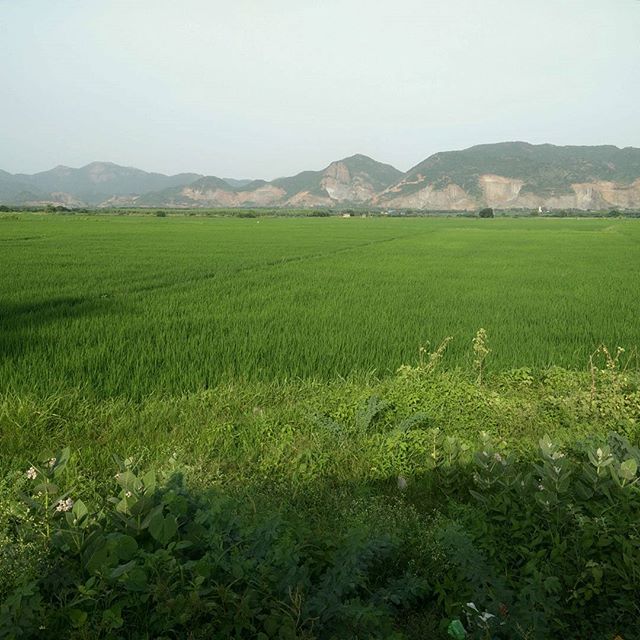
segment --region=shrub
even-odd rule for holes
[[[16,511],[6,534],[14,553],[34,546],[47,551],[28,571],[7,573],[8,562],[0,555],[5,583],[0,613],[0,637],[135,637],[314,638],[393,637],[393,618],[400,606],[412,603],[424,592],[424,583],[399,563],[399,542],[390,538],[369,536],[364,530],[355,530],[342,539],[310,530],[302,520],[289,520],[277,515],[259,515],[230,497],[214,491],[200,495],[186,488],[176,468],[167,478],[154,472],[137,473],[130,461],[122,461],[116,479],[118,491],[95,510],[63,491],[62,482],[69,455],[68,448],[47,464],[27,470],[31,490],[24,494],[26,509]]]
[[[607,444],[595,447],[584,447],[572,454],[560,451],[547,437],[540,441],[539,459],[527,464],[510,459],[488,445],[475,455],[474,487],[471,491],[473,502],[454,510],[455,520],[442,529],[440,539],[456,569],[455,575],[442,575],[440,587],[449,612],[459,610],[473,638],[489,637],[540,639],[560,637],[640,637],[640,616],[636,604],[640,595],[640,493],[637,475],[640,451],[621,436],[612,433]]]
[[[488,207],[479,211],[478,216],[481,218],[493,218],[494,216],[494,211],[492,208]]]

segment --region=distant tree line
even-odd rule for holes
[[[158,217],[166,217],[169,213],[187,216],[255,218],[267,216],[280,217],[324,217],[340,216],[344,214],[389,217],[432,217],[493,218],[497,215],[493,208],[487,207],[477,211],[428,210],[408,209],[387,210],[360,208],[312,208],[308,209],[288,208],[202,208],[192,209],[104,208],[70,207],[55,204],[39,205],[14,205],[0,204],[0,213],[17,212],[42,212],[66,215],[80,214],[97,215],[154,215]],[[640,218],[640,210],[621,210],[614,208],[608,210],[598,210],[563,209],[540,212],[536,209],[527,211],[522,209],[500,210],[499,217],[546,217],[557,218],[576,217],[599,218]]]

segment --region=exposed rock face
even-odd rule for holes
[[[473,209],[488,206],[499,208],[593,209],[640,207],[640,149],[629,148],[621,149],[611,146],[589,147],[558,147],[551,145],[532,145],[521,141],[488,145],[481,145],[461,151],[437,153],[415,166],[399,181],[378,195],[373,201],[382,206],[448,210]]]
[[[608,146],[588,147],[561,147],[514,142],[474,146],[466,150],[436,153],[403,174],[392,166],[378,162],[364,155],[356,155],[333,162],[321,171],[304,171],[294,176],[279,178],[270,182],[226,179],[189,173],[167,176],[113,164],[96,162],[79,169],[62,166],[34,175],[0,173],[0,201],[12,204],[64,204],[68,206],[210,207],[328,207],[344,204],[428,210],[476,210],[481,207],[538,209],[575,209],[640,208],[640,149]]]
[[[181,188],[179,203],[184,207],[185,200],[191,202],[195,206],[209,206],[238,207],[250,205],[259,206],[267,206],[280,203],[285,194],[283,190],[268,184],[249,191],[235,191],[230,189],[216,188],[203,190],[189,186]]]
[[[320,183],[330,199],[339,203],[346,202],[362,203],[369,202],[376,194],[375,186],[368,180],[366,174],[359,173],[352,175],[348,167],[344,162],[339,161],[331,163],[323,173],[324,175]]]
[[[322,207],[335,205],[335,202],[328,196],[322,196],[316,195],[307,191],[301,191],[285,201],[285,206],[304,208]]]
[[[632,208],[640,206],[640,177],[631,184],[626,186],[607,181],[601,181],[593,183],[581,184],[576,184],[572,185],[576,195],[577,208],[597,208],[601,202],[606,206],[610,205],[621,208]]]
[[[606,181],[570,184],[573,193],[556,195],[540,195],[529,192],[523,192],[524,181],[495,175],[482,175],[478,181],[483,194],[479,197],[473,197],[456,184],[450,184],[439,190],[430,185],[406,195],[396,195],[393,186],[374,200],[375,204],[397,208],[456,210],[472,210],[486,206],[501,209],[536,209],[540,207],[548,210],[563,209],[600,210],[610,208],[630,209],[640,207],[640,179],[636,180],[630,185],[622,185]]]
[[[484,200],[487,206],[497,208],[506,204],[516,201],[525,182],[518,179],[506,178],[502,176],[488,174],[480,176],[479,181],[480,186],[483,192]]]
[[[477,204],[474,198],[469,195],[460,187],[454,184],[450,184],[440,190],[431,185],[427,185],[407,195],[394,195],[399,192],[393,188],[386,191],[378,198],[374,202],[378,204],[395,208],[403,208],[443,210],[467,210],[476,208]]]

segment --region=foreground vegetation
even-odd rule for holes
[[[0,630],[7,637],[39,637],[43,630],[55,637],[417,638],[450,636],[476,638],[635,638],[640,632],[640,550],[638,470],[639,457],[640,376],[624,369],[623,358],[601,352],[584,374],[554,368],[543,372],[517,370],[478,381],[479,363],[472,376],[438,370],[439,352],[385,380],[355,379],[330,384],[304,383],[230,385],[183,396],[149,398],[141,404],[127,399],[91,400],[75,392],[46,399],[5,394],[0,419],[3,446],[0,463],[6,474],[2,495],[3,531]]]
[[[459,220],[231,220],[26,217],[2,223],[2,302],[0,354],[0,638],[336,638],[603,639],[640,637],[640,375],[637,357],[638,229],[633,221]],[[603,342],[629,349],[598,347]]]

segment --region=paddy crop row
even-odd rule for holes
[[[74,387],[99,396],[121,395],[139,397],[153,392],[176,393],[200,390],[230,380],[330,379],[371,371],[382,377],[417,358],[419,346],[453,337],[442,362],[446,368],[468,367],[473,359],[470,343],[478,328],[486,328],[491,352],[486,364],[491,372],[522,366],[586,368],[590,354],[600,343],[632,349],[640,343],[640,223],[630,220],[309,219],[260,218],[252,219],[122,216],[56,217],[24,214],[0,221],[0,383],[6,391],[50,393]]]

